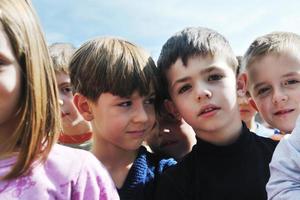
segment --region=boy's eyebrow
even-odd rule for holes
[[[292,72],[288,73],[284,75],[283,76],[283,77],[287,77],[295,75],[298,75],[300,73],[298,72]]]
[[[220,68],[215,66],[211,66],[209,67],[204,69],[200,71],[200,74],[203,75],[211,72],[215,70],[220,70]],[[189,77],[185,77],[181,78],[175,81],[171,86],[172,89],[177,83],[179,83],[184,82],[188,80],[189,79],[191,78]]]
[[[183,82],[184,82],[190,79],[190,77],[184,77],[182,78],[181,78],[175,81],[171,86],[172,89],[176,84]]]
[[[68,85],[66,86],[71,86],[70,82],[63,82],[57,85],[62,86]]]
[[[208,73],[209,73],[215,70],[220,70],[220,68],[215,66],[211,66],[201,71],[200,74],[203,74],[201,75]]]
[[[291,76],[297,75],[300,73],[298,72],[292,72],[285,74],[282,76],[283,78]],[[266,83],[262,82],[260,83],[258,83],[254,85],[254,90],[260,87]]]
[[[255,90],[265,84],[264,82],[260,82],[262,83],[258,83],[254,85],[253,89]]]

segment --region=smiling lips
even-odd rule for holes
[[[274,113],[274,115],[281,116],[289,113],[294,111],[294,109],[282,109],[284,110],[280,110]]]
[[[142,130],[137,130],[129,131],[125,132],[133,136],[139,137],[144,135],[146,130],[144,129]]]

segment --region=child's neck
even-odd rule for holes
[[[17,153],[19,149],[16,147],[8,147],[7,144],[8,139],[13,132],[15,130],[9,127],[14,127],[17,125],[13,124],[14,125],[10,124],[8,126],[3,128],[3,127],[0,126],[0,159],[5,159],[9,157],[15,156]],[[8,127],[10,128],[7,128]]]
[[[246,122],[245,122],[247,127],[253,132],[255,132],[257,128],[257,126],[254,118],[252,118],[252,119]]]
[[[101,138],[94,138],[93,145],[91,152],[98,158],[107,169],[109,172],[111,176],[114,181],[117,188],[121,188],[133,163],[135,160],[138,153],[138,149],[136,150],[126,150],[116,146],[116,145],[112,144],[107,141],[105,141]]]
[[[220,146],[224,146],[229,145],[235,142],[239,137],[241,133],[242,129],[242,122],[241,120],[239,121],[235,121],[227,126],[213,132],[206,132],[196,131],[196,135],[201,139],[212,144]]]

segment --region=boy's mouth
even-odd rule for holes
[[[248,113],[251,112],[247,109],[240,109],[240,112],[243,113]]]
[[[146,130],[147,129],[144,129],[140,130],[133,130],[125,132],[127,133],[134,136],[143,136],[145,134]]]
[[[61,118],[63,118],[69,114],[67,113],[61,112]]]
[[[290,113],[294,111],[294,109],[282,109],[284,110],[280,110],[274,113],[274,115],[279,116],[284,115]]]
[[[220,110],[220,107],[219,107],[212,105],[206,105],[208,106],[204,106],[199,113],[198,116],[210,114],[215,112],[214,111]]]

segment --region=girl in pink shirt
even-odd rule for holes
[[[47,47],[35,13],[29,0],[0,0],[0,7],[0,199],[115,199],[119,199],[113,183],[107,171],[91,153],[81,150],[77,150],[54,144],[60,131],[60,115],[58,101],[58,95],[55,80],[55,75],[51,65]]]

